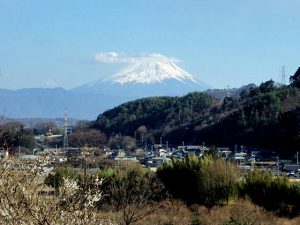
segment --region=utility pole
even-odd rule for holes
[[[284,85],[286,85],[286,68],[287,67],[283,66],[281,68],[281,83]]]
[[[228,85],[226,85],[226,97],[230,97],[231,93],[230,95],[230,86]]]
[[[65,109],[64,118],[64,131],[63,146],[63,147],[65,151],[68,147],[68,132],[67,134],[68,130],[68,124],[67,109]]]
[[[299,152],[297,151],[296,155],[297,161],[297,165],[299,165],[299,159],[298,161],[299,156]],[[299,172],[300,172],[298,168],[297,176],[299,179]]]

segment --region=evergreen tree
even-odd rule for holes
[[[300,67],[299,67],[293,76],[290,77],[291,86],[298,88],[300,88]]]

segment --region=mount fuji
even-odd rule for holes
[[[168,58],[161,55],[152,55],[150,56],[145,56],[131,62],[117,73],[111,76],[91,82],[82,86],[72,89],[72,91],[103,94],[113,96],[118,96],[127,97],[129,101],[134,98],[156,96],[180,96],[195,91],[203,91],[212,87],[202,82],[175,64],[174,60]]]

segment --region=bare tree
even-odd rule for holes
[[[91,129],[79,129],[69,135],[69,145],[78,147],[76,146],[84,147],[82,146],[93,147],[98,147],[105,144],[107,141],[106,135],[100,131],[99,130]]]
[[[144,141],[145,135],[147,134],[147,130],[146,126],[142,125],[143,126],[138,127],[137,131],[139,135],[140,139],[140,142],[143,143]]]
[[[138,221],[149,215],[157,210],[161,207],[160,203],[158,201],[164,197],[164,188],[161,182],[157,178],[155,174],[150,171],[145,172],[142,167],[136,166],[134,167],[130,167],[124,170],[119,170],[107,181],[108,183],[107,189],[111,205],[118,214],[119,219],[121,220],[123,224],[128,225]]]
[[[136,146],[136,142],[135,139],[129,136],[124,136],[122,139],[122,146],[126,149],[131,149],[135,147]]]
[[[143,125],[141,126],[137,129],[137,131],[140,135],[143,134],[145,135],[147,133],[147,129],[146,126]]]

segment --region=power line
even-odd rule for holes
[[[286,85],[286,68],[287,67],[283,66],[281,68],[281,84]]]

